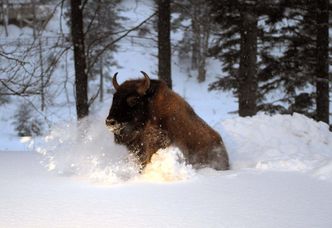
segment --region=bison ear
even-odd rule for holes
[[[145,78],[143,82],[139,87],[137,90],[137,91],[141,96],[145,94],[146,92],[150,87],[150,80],[149,76],[144,72],[142,71],[140,72],[144,75],[144,79]]]
[[[116,73],[115,73],[112,79],[112,83],[116,91],[118,90],[119,86],[118,82],[117,81],[117,76],[118,72]]]

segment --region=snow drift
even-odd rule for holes
[[[321,179],[332,179],[332,135],[326,124],[314,121],[300,114],[270,116],[261,114],[250,118],[235,118],[224,121],[217,127],[224,140],[229,153],[232,170],[249,169],[306,172]],[[79,127],[75,124],[68,124],[56,127],[35,149],[43,156],[42,164],[49,170],[55,171],[62,175],[72,175],[87,178],[95,182],[110,183],[119,183],[125,181],[151,181],[164,182],[185,180],[194,176],[196,172],[189,165],[185,164],[182,153],[177,148],[171,147],[164,150],[160,150],[153,156],[152,161],[141,174],[134,157],[128,154],[124,147],[114,144],[112,133],[108,131],[104,125],[104,120],[98,117],[87,120],[90,124],[83,124]]]
[[[332,221],[330,214],[332,202],[331,193],[331,135],[325,124],[318,123],[300,115],[286,116],[279,115],[273,116],[260,115],[250,118],[236,118],[223,121],[217,126],[223,136],[231,158],[232,171],[215,171],[210,169],[194,170],[183,162],[183,158],[179,149],[170,147],[159,151],[153,157],[151,162],[140,175],[134,158],[128,155],[125,149],[113,143],[112,134],[107,131],[102,118],[88,119],[90,124],[80,128],[75,124],[59,125],[42,141],[32,145],[42,156],[43,165],[54,173],[43,171],[33,153],[29,152],[0,152],[0,183],[2,187],[0,199],[0,227],[45,227],[49,226],[56,227],[253,227],[331,227]]]
[[[304,172],[309,173],[322,179],[332,179],[332,134],[329,130],[329,126],[322,122],[317,122],[304,116],[299,114],[289,115],[278,115],[270,116],[261,114],[250,118],[237,118],[224,121],[222,124],[224,131],[227,135],[226,142],[229,151],[233,169],[253,168],[261,170],[275,170]]]

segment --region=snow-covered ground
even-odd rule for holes
[[[297,172],[288,172],[249,170],[218,172],[207,170],[196,173],[191,179],[181,182],[161,183],[142,181],[129,182],[116,185],[106,185],[94,184],[75,178],[61,177],[46,172],[38,164],[38,158],[29,153],[19,152],[0,152],[0,182],[1,186],[0,207],[0,227],[256,227],[300,227],[331,227],[332,222],[331,211],[332,199],[331,195],[332,187],[331,183],[319,180]]]
[[[74,125],[56,129],[41,142],[30,142],[30,146],[34,147],[40,154],[30,151],[20,152],[8,151],[0,153],[0,227],[302,227],[331,227],[332,223],[331,211],[332,207],[332,135],[325,124],[315,122],[301,115],[287,116],[270,116],[261,115],[251,118],[236,118],[222,121],[216,129],[221,129],[230,155],[232,171],[215,171],[210,169],[196,170],[178,160],[181,154],[175,147],[159,151],[153,158],[152,162],[142,174],[138,174],[134,163],[126,160],[126,151],[113,144],[111,135],[103,126],[103,119],[92,121],[83,139],[75,137],[77,129]]]
[[[195,170],[181,160],[182,152],[173,147],[158,151],[142,174],[139,174],[136,164],[123,147],[114,144],[112,135],[103,124],[113,97],[109,94],[102,103],[95,102],[84,129],[86,137],[82,137],[76,123],[71,117],[75,116],[73,104],[56,103],[66,101],[65,94],[56,93],[55,105],[44,111],[54,122],[49,133],[39,138],[20,138],[16,136],[12,123],[12,115],[16,108],[15,102],[0,107],[0,227],[229,227],[233,228],[244,227],[309,227],[332,228],[332,134],[324,123],[318,123],[299,114],[270,116],[261,114],[251,118],[241,118],[232,113],[237,107],[235,98],[228,92],[207,92],[208,84],[213,81],[219,69],[219,62],[209,61],[207,81],[198,85],[194,77],[188,78],[188,73],[175,55],[172,69],[174,89],[190,103],[198,114],[222,135],[230,156],[232,170],[219,172],[209,169]],[[111,69],[114,72],[119,71],[119,82],[138,76],[142,69],[154,78],[157,64],[155,49],[132,44],[127,40],[123,40],[115,57],[122,68]],[[135,2],[134,6],[126,5],[127,13],[135,25],[150,15],[153,5],[140,1]],[[50,31],[60,24],[51,20]],[[64,75],[62,67],[55,75]]]

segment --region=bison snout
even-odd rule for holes
[[[117,122],[113,119],[106,119],[106,125],[109,126],[114,126],[116,123]]]
[[[110,131],[111,131],[116,134],[120,134],[119,133],[124,127],[123,123],[118,123],[116,120],[112,119],[106,119],[106,125]]]

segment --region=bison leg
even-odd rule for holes
[[[159,149],[163,149],[167,147],[171,144],[171,142],[166,132],[162,130],[151,125],[147,125],[147,126],[144,132],[142,147],[143,146],[141,153],[138,155],[141,165],[142,169],[142,171],[145,167],[151,160],[152,155],[158,151]]]
[[[210,167],[215,169],[218,170],[226,170],[230,169],[229,161],[228,156],[226,149],[223,144],[221,144],[210,151],[209,156],[209,162]]]
[[[227,170],[230,168],[229,163],[228,155],[226,150],[223,144],[222,143],[212,148],[206,148],[200,151],[192,151],[188,153],[187,159],[188,163],[193,165],[194,168],[199,169],[203,168],[208,167],[218,170]]]

